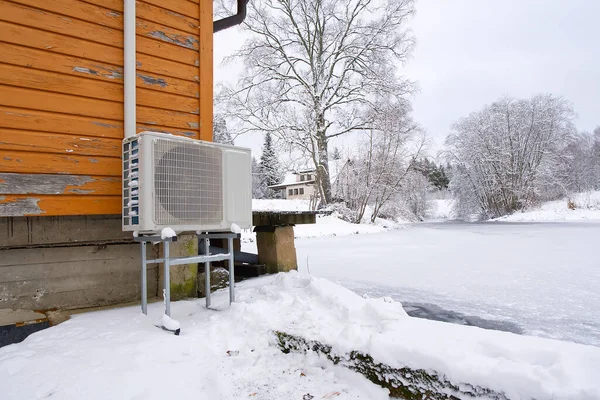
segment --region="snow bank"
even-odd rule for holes
[[[600,190],[594,192],[578,193],[561,200],[546,202],[537,207],[495,219],[495,221],[520,222],[535,222],[558,221],[595,220],[600,220]],[[576,209],[569,209],[568,204],[571,200],[574,204]]]
[[[294,232],[295,238],[315,238],[329,236],[342,236],[360,234],[383,232],[392,229],[397,229],[409,222],[407,221],[400,221],[398,222],[377,218],[374,224],[369,222],[366,216],[361,224],[356,224],[345,221],[335,213],[329,215],[317,214],[316,224],[302,224],[294,226]],[[263,199],[253,199],[253,211],[286,211],[290,212],[297,211],[310,211],[310,205],[308,200]],[[250,230],[244,230],[242,233],[243,251],[256,252],[255,243],[257,235]]]
[[[374,224],[366,223],[358,224],[350,223],[339,218],[334,215],[317,215],[316,224],[301,224],[294,226],[294,235],[296,239],[309,238],[317,238],[331,236],[343,236],[363,234],[378,233],[399,228],[405,224],[379,219]],[[244,230],[242,233],[242,250],[256,253],[256,234],[250,230]]]
[[[156,328],[135,307],[77,315],[63,324],[32,335],[22,343],[0,349],[0,385],[3,399],[51,397],[57,399],[97,399],[118,398],[299,399],[303,398],[388,399],[386,391],[372,384],[361,376],[337,366],[313,354],[283,354],[278,349],[272,331],[277,330],[330,344],[339,352],[355,350],[369,353],[378,361],[396,367],[424,368],[445,374],[451,380],[484,386],[499,391],[514,399],[600,399],[600,381],[596,378],[600,365],[600,348],[418,319],[408,317],[399,303],[381,299],[363,298],[329,281],[295,273],[289,273],[247,281],[238,285],[238,302],[227,308],[227,292],[215,293],[213,304],[222,311],[207,310],[202,306],[203,300],[172,303],[172,314],[182,325],[181,336],[177,337]],[[149,306],[150,316],[162,313],[162,303]]]
[[[294,233],[296,238],[307,238],[329,236],[343,236],[348,235],[382,232],[397,226],[392,222],[388,222],[381,220],[374,224],[368,224],[364,223],[360,224],[349,223],[332,215],[328,216],[317,216],[317,224],[298,225],[294,227]]]

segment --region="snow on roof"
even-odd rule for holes
[[[296,183],[297,178],[296,177],[297,174],[295,173],[288,173],[284,178],[284,180],[278,185],[287,185],[291,184]]]
[[[299,181],[296,176],[302,174],[299,172],[292,172],[287,174],[282,182],[275,185],[268,186],[275,189],[280,188],[284,188],[284,187],[296,184],[303,184],[315,182],[314,178],[310,180]],[[315,171],[310,171],[313,172]]]

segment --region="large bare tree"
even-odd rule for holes
[[[323,203],[331,202],[331,187],[328,158],[329,139],[369,127],[368,108],[375,97],[383,95],[395,97],[400,101],[413,87],[412,82],[397,76],[397,66],[406,61],[413,47],[413,37],[405,25],[414,11],[414,0],[254,0],[249,3],[248,15],[243,26],[253,35],[232,58],[244,60],[244,73],[237,86],[223,89],[220,95],[228,101],[230,114],[242,121],[242,130],[270,132],[294,150],[303,152],[310,157],[317,171],[318,188]]]
[[[488,218],[502,216],[523,208],[535,200],[551,198],[564,193],[564,166],[569,157],[568,148],[575,138],[576,132],[572,123],[575,114],[569,103],[562,98],[546,94],[522,100],[505,97],[455,123],[446,142],[446,157],[454,165],[451,186],[458,201],[459,211],[463,216],[475,214]]]

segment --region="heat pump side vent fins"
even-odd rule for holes
[[[135,139],[123,143],[123,167],[122,171],[123,181],[122,211],[123,226],[135,226],[139,225],[139,152],[139,140]]]

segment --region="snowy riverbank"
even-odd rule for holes
[[[495,219],[495,221],[516,222],[547,222],[570,221],[600,220],[600,191],[577,193],[560,200],[547,202],[532,208],[506,216]],[[573,206],[569,209],[569,201]]]
[[[0,349],[0,385],[3,399],[11,400],[19,398],[88,399],[126,398],[137,399],[300,399],[305,398],[388,399],[386,392],[363,377],[313,354],[282,354],[272,332],[277,330],[330,344],[339,352],[357,350],[369,353],[378,361],[396,367],[422,368],[444,374],[449,380],[479,385],[505,393],[510,399],[591,399],[600,397],[600,384],[595,373],[600,369],[600,348],[411,318],[406,315],[400,304],[387,299],[365,299],[327,280],[291,273],[251,280],[238,284],[238,302],[228,309],[226,292],[217,293],[213,300],[219,311],[204,309],[202,300],[175,302],[172,315],[182,324],[182,336],[173,336],[153,326],[152,321],[160,317],[161,304],[150,305],[149,318],[140,314],[138,307],[76,315],[72,320],[30,336],[25,342]]]

